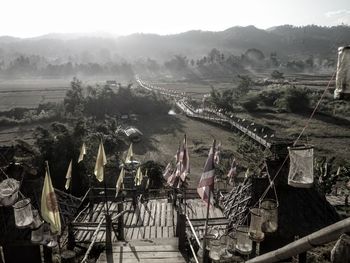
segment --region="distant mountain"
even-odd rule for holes
[[[267,56],[272,52],[276,52],[281,57],[303,57],[312,55],[316,57],[335,57],[337,47],[350,44],[350,26],[325,27],[315,26],[296,27],[289,25],[284,25],[262,30],[253,26],[241,27],[236,26],[219,32],[203,31],[190,31],[178,34],[161,36],[154,34],[135,34],[117,37],[113,35],[103,33],[98,35],[94,34],[50,34],[34,38],[23,39],[6,36],[0,37],[0,60],[8,59],[18,54],[43,56],[50,61],[69,61],[78,63],[119,61],[123,58],[127,60],[136,60],[140,58],[152,58],[162,61],[170,59],[173,55],[180,54],[192,58],[197,58],[207,54],[212,48],[216,48],[224,53],[238,55],[243,53],[250,48],[260,49]]]

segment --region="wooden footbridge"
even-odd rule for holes
[[[204,234],[204,227],[206,216],[206,205],[199,199],[195,189],[187,189],[186,193],[176,189],[167,189],[161,192],[157,191],[151,191],[141,198],[136,196],[133,190],[125,190],[124,194],[115,198],[115,189],[110,189],[90,188],[83,200],[78,214],[69,226],[63,244],[70,246],[78,244],[90,244],[89,248],[83,262],[87,261],[91,248],[97,244],[106,245],[106,252],[100,255],[97,262],[150,262],[154,263],[161,262],[176,263],[185,262],[185,246],[188,236],[185,231],[192,233],[191,236],[195,236],[199,247]],[[211,226],[215,225],[222,232],[226,229],[227,221],[220,209],[215,207],[210,210],[208,224]]]
[[[175,99],[176,106],[184,113],[187,117],[211,123],[225,127],[230,129],[235,130],[245,135],[249,138],[255,143],[265,148],[270,149],[271,152],[277,154],[285,154],[288,145],[289,147],[293,142],[283,139],[276,138],[274,134],[259,133],[253,129],[250,128],[245,122],[245,120],[242,120],[232,115],[231,116],[227,116],[221,112],[206,108],[201,109],[199,108],[195,108],[188,103],[188,98],[185,93],[182,93],[177,91],[169,90],[151,85],[146,83],[136,76],[136,80],[139,86],[149,91],[153,91],[170,98]]]

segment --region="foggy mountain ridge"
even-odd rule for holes
[[[216,48],[224,53],[238,55],[243,53],[250,48],[260,49],[267,56],[272,52],[277,52],[278,56],[299,57],[309,55],[325,57],[334,57],[337,47],[350,44],[350,27],[345,25],[330,27],[312,26],[296,27],[289,25],[282,25],[265,30],[250,26],[243,27],[237,26],[221,31],[208,31],[194,30],[172,35],[164,35],[137,33],[125,36],[116,36],[107,33],[87,34],[62,34],[52,33],[32,38],[20,38],[5,36],[0,36],[0,59],[5,61],[19,54],[28,55],[36,55],[44,57],[49,60],[69,61],[77,63],[119,61],[123,59],[132,61],[141,58],[151,58],[164,61],[178,54],[193,58],[198,58],[208,53],[212,48]]]

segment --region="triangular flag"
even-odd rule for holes
[[[129,147],[128,152],[126,157],[125,162],[128,163],[132,162],[134,154],[133,155],[133,151],[132,142]]]
[[[232,178],[236,176],[237,174],[237,166],[235,158],[233,158],[231,165],[231,167],[227,175],[228,178]]]
[[[78,159],[78,163],[81,163],[79,162],[83,161],[84,155],[86,155],[86,148],[85,143],[83,143],[81,148],[80,151],[79,157]]]
[[[97,180],[100,182],[102,182],[104,178],[104,165],[106,165],[107,161],[107,160],[102,142],[101,140],[99,147],[97,156],[96,161],[94,172],[95,175]]]
[[[124,180],[125,172],[124,168],[122,168],[117,181],[116,184],[116,198],[118,194],[121,189],[122,189]]]
[[[66,180],[65,189],[68,190],[70,186],[71,182],[72,172],[72,161],[71,159],[66,175]]]
[[[134,181],[136,186],[137,186],[141,185],[143,178],[142,172],[140,167],[138,167],[136,175]]]
[[[248,178],[250,173],[250,169],[248,167],[245,173],[245,178]]]
[[[41,213],[42,217],[46,222],[50,224],[51,231],[52,233],[60,235],[61,231],[61,224],[59,208],[56,196],[49,173],[49,168],[47,168],[45,176],[44,182],[41,199]]]

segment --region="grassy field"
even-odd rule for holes
[[[235,153],[239,140],[239,136],[232,132],[210,124],[190,119],[180,114],[175,116],[165,115],[154,116],[146,118],[142,118],[136,125],[144,134],[143,139],[140,143],[134,144],[134,151],[136,155],[141,161],[152,160],[156,160],[165,165],[174,158],[180,142],[182,142],[184,134],[187,134],[191,168],[190,181],[190,186],[195,187],[197,186],[210,147],[214,138],[222,143],[222,151]],[[239,163],[242,159],[236,155]]]
[[[314,145],[315,147],[316,157],[324,156],[329,158],[334,156],[341,161],[348,161],[350,158],[350,153],[347,146],[350,145],[350,122],[348,118],[350,115],[327,115],[320,113],[316,113],[305,132],[303,138],[303,142]],[[274,130],[276,137],[285,138],[296,138],[304,127],[311,113],[312,112],[306,112],[302,114],[285,113],[281,113],[270,111],[265,112],[257,112],[253,114],[245,113],[237,113],[237,117],[241,117],[256,123],[267,126]],[[200,99],[203,95],[211,90],[210,85],[213,85],[217,90],[233,87],[234,83],[226,82],[222,83],[209,80],[202,84],[181,82],[176,84],[172,83],[166,83],[160,80],[158,84],[155,80],[154,85],[166,88],[179,90],[191,93],[195,91],[198,92],[192,97]],[[294,83],[313,83],[311,86],[303,85],[312,89],[319,90],[324,90],[331,76],[327,75],[315,75],[295,74],[287,77],[293,79]],[[327,97],[332,97],[332,94],[327,93]],[[264,89],[264,87],[256,87],[259,89]],[[332,98],[327,99],[332,100]]]
[[[73,79],[42,79],[39,78],[35,79],[26,79],[4,80],[0,79],[0,111],[2,111],[17,107],[33,108],[37,106],[41,103],[62,101],[66,92],[70,87],[70,83]],[[104,85],[107,79],[115,79],[115,77],[105,78],[83,79],[83,86],[91,85],[94,86],[97,84]]]
[[[244,156],[240,156],[235,153],[239,143],[240,137],[234,133],[209,124],[189,119],[182,115],[170,116],[163,113],[149,118],[140,118],[137,126],[144,134],[143,141],[135,146],[135,151],[143,161],[152,159],[157,160],[165,164],[173,157],[185,132],[188,136],[191,157],[192,174],[196,182],[201,172],[208,150],[213,138],[222,141],[223,149],[233,153],[243,163]],[[21,106],[26,107],[34,107],[43,102],[62,100],[66,91],[69,87],[70,80],[19,80],[15,81],[0,81],[0,110]],[[350,160],[350,155],[348,148],[350,141],[350,122],[345,119],[320,114],[316,114],[305,133],[304,140],[315,146],[317,156],[335,156],[341,160]],[[267,112],[260,112],[252,114],[237,114],[238,117],[245,118],[260,124],[266,125],[276,131],[276,136],[296,138],[308,119],[310,113],[298,114]],[[154,80],[152,84],[164,88],[187,92],[199,99],[211,90],[211,85],[218,89],[224,89],[232,87],[235,83],[227,81],[223,82],[210,80],[206,80],[201,83],[180,82],[159,80]],[[35,126],[29,126],[0,129],[0,144],[11,144],[14,139],[25,139],[31,142],[31,131]],[[86,84],[104,83],[104,80],[82,82]]]
[[[35,107],[41,103],[50,102],[56,102],[62,100],[64,96],[66,91],[69,87],[69,80],[57,79],[20,79],[16,80],[4,80],[0,81],[0,109],[1,111],[16,107],[26,107],[31,108]]]

